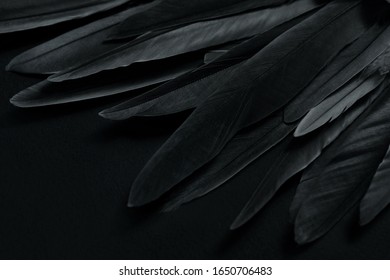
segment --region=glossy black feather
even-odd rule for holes
[[[130,8],[122,12],[96,21],[68,32],[31,49],[15,57],[7,66],[7,70],[25,73],[52,74],[67,69],[76,64],[88,61],[99,55],[119,46],[119,44],[109,43],[103,43],[108,34],[112,31],[113,28],[131,14],[135,14],[148,8],[152,4],[147,4]]]
[[[88,62],[77,65],[72,68],[49,77],[50,81],[57,82],[85,77],[103,71],[128,66],[134,63],[161,59],[212,47],[237,40],[241,40],[265,32],[282,23],[292,19],[299,15],[309,11],[320,5],[314,0],[302,0],[278,7],[257,11],[250,12],[221,19],[195,23],[164,33],[136,44],[132,42],[127,43]]]
[[[136,116],[157,116],[175,113],[194,108],[221,86],[229,77],[231,72],[241,63],[255,54],[277,37],[304,19],[307,15],[303,15],[296,18],[242,43],[238,45],[231,50],[214,61],[191,72],[183,75],[152,90],[140,96],[124,102],[111,108],[102,111],[100,115],[109,119],[120,120]]]
[[[369,25],[362,15],[364,7],[358,2],[340,2],[336,1],[329,4],[324,8],[306,20],[289,30],[279,37],[236,70],[234,75],[230,77],[231,81],[217,91],[200,105],[184,123],[157,152],[146,165],[133,184],[129,200],[129,206],[138,206],[156,199],[217,155],[231,138],[242,128],[263,119],[287,103],[347,44],[356,39]],[[284,73],[289,73],[288,79],[279,79]],[[318,43],[328,41],[326,45]]]
[[[330,230],[352,207],[356,205],[363,196],[387,150],[390,139],[390,96],[388,89],[369,107],[371,108],[363,114],[305,171],[298,187],[298,192],[303,192],[305,196],[298,209],[295,221],[295,238],[297,243],[302,244],[312,241],[320,237]]]
[[[103,97],[147,87],[161,83],[177,77],[203,64],[203,53],[194,54],[189,57],[184,55],[176,58],[167,59],[155,62],[145,63],[141,67],[140,65],[108,71],[106,73],[93,75],[82,79],[67,81],[59,83],[53,83],[46,80],[23,90],[11,98],[10,102],[14,105],[20,107],[34,107],[60,104]]]
[[[309,110],[317,105],[328,96],[341,87],[376,59],[379,55],[385,51],[388,46],[390,35],[389,21],[385,23],[378,23],[373,26],[355,42],[342,51],[304,90],[295,98],[291,101],[289,105],[285,108],[284,119],[286,123],[294,122],[303,117]]]
[[[390,204],[390,150],[389,148],[386,154],[379,166],[375,174],[367,192],[361,202],[360,207],[360,224],[365,225],[369,223],[382,211]]]
[[[290,207],[290,218],[291,222],[294,222],[296,218],[298,212],[303,202],[310,195],[312,191],[311,188],[307,188],[302,187],[298,188],[293,201]],[[367,101],[359,101],[359,103],[366,102],[368,102],[369,106],[378,96],[384,92],[388,91],[387,87],[389,83],[389,79],[386,79],[381,86],[377,88],[374,92],[367,97]],[[357,110],[353,108],[352,110]]]
[[[371,96],[360,102],[349,111],[343,115],[333,123],[325,127],[320,131],[306,138],[294,139],[290,137],[282,150],[278,151],[278,155],[271,160],[268,171],[264,172],[258,187],[248,202],[233,223],[231,228],[236,229],[244,224],[249,220],[268,203],[283,184],[289,179],[310,165],[314,160],[320,156],[323,150],[328,146],[348,127],[367,109],[382,91],[383,87]],[[263,159],[259,159],[261,162]]]
[[[347,84],[338,90],[318,105],[310,110],[306,116],[302,119],[294,133],[294,137],[300,137],[309,133],[336,119],[344,112],[359,100],[379,86],[386,77],[378,72],[368,77],[363,74],[359,75]]]
[[[84,17],[116,7],[130,1],[128,0],[85,0],[81,1],[77,0],[58,1],[54,0],[37,0],[33,1],[27,0],[1,0],[0,19],[0,34],[36,28],[38,27],[52,25],[58,23]]]
[[[259,0],[255,1],[249,0],[201,0],[193,1],[171,0],[161,0],[155,2],[154,6],[146,11],[137,15],[131,16],[121,24],[113,34],[108,38],[113,39],[118,39],[131,38],[145,33],[150,31],[171,29],[180,26],[189,24],[195,22],[219,18],[273,5],[274,6],[282,4],[288,0]]]
[[[187,203],[208,193],[214,190],[234,176],[250,164],[284,139],[289,134],[290,134],[297,125],[287,125],[283,123],[281,112],[274,116],[272,116],[263,122],[247,129],[235,136],[214,159],[198,170],[181,184],[176,187],[174,192],[170,197],[164,208],[167,211],[173,210],[177,208],[182,204]]]

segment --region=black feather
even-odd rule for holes
[[[99,55],[120,45],[112,43],[103,43],[105,39],[115,26],[128,16],[142,11],[147,8],[152,4],[147,4],[130,8],[122,12],[93,22],[87,25],[78,28],[46,42],[23,53],[14,58],[7,66],[7,70],[25,73],[52,74],[67,69],[76,64],[88,61]]]
[[[49,77],[50,81],[57,82],[85,77],[103,71],[128,66],[134,63],[161,59],[212,47],[234,41],[251,37],[257,34],[265,32],[278,25],[294,18],[319,6],[315,0],[303,0],[282,6],[263,10],[250,12],[221,19],[196,23],[185,26],[159,35],[136,44],[130,42],[104,54],[97,58],[85,63],[81,63],[68,70]]]
[[[20,107],[34,107],[60,104],[103,97],[147,87],[161,83],[181,75],[201,65],[203,61],[203,53],[194,54],[189,57],[184,55],[173,58],[152,62],[142,64],[142,67],[136,64],[132,66],[109,71],[103,74],[101,73],[77,80],[66,81],[59,83],[53,83],[46,80],[23,90],[11,98],[10,102],[14,105]]]
[[[54,0],[37,0],[33,1],[29,0],[1,0],[0,19],[0,34],[36,28],[38,27],[52,25],[58,23],[84,17],[116,7],[130,1],[128,0],[85,0],[81,1],[77,0],[58,1]]]
[[[175,113],[194,108],[202,102],[205,98],[209,96],[223,84],[229,78],[232,71],[241,63],[251,57],[277,37],[304,19],[307,15],[303,15],[278,26],[268,31],[240,44],[227,53],[221,56],[216,60],[189,73],[181,76],[150,91],[140,96],[103,111],[99,115],[109,119],[121,120],[135,116],[157,116]]]
[[[267,172],[264,172],[260,183],[256,191],[231,226],[232,230],[240,227],[250,219],[267,204],[284,183],[293,176],[303,170],[312,163],[315,159],[319,157],[324,149],[328,146],[348,127],[367,109],[383,90],[383,87],[371,96],[363,101],[358,103],[356,106],[333,123],[317,133],[307,138],[293,139],[293,137],[289,138],[283,149],[279,149],[277,153],[269,163],[269,168]],[[261,164],[262,159],[259,159],[260,163]]]
[[[235,71],[236,75],[232,75],[228,84],[217,91],[198,107],[187,120],[157,152],[146,165],[134,182],[129,199],[129,206],[138,206],[156,199],[217,155],[231,138],[242,128],[263,119],[287,103],[292,98],[347,44],[356,39],[369,25],[362,16],[362,5],[357,2],[333,2],[312,16],[280,36]],[[284,73],[289,73],[288,79],[279,79]],[[324,46],[323,41],[330,41]]]
[[[126,20],[117,28],[116,32],[109,37],[111,39],[118,39],[131,38],[151,31],[162,30],[167,30],[195,22],[219,18],[273,5],[274,6],[282,4],[288,0],[259,0],[255,1],[249,0],[202,0],[192,1],[170,0],[155,1],[153,7],[142,13],[130,17]]]
[[[386,154],[378,168],[375,174],[367,192],[361,202],[360,207],[360,224],[365,225],[372,221],[382,210],[389,205],[390,201],[390,150],[389,148]]]
[[[386,24],[377,23],[372,27],[355,42],[342,51],[313,81],[306,89],[290,102],[290,104],[285,108],[284,119],[287,123],[295,122],[301,118],[312,108],[317,105],[328,96],[341,87],[371,63],[388,48],[388,44],[390,35],[390,27],[388,27],[389,22]]]
[[[363,74],[355,78],[336,92],[315,107],[311,109],[308,113],[300,122],[294,134],[295,137],[299,137],[311,132],[336,119],[345,111],[349,109],[353,104],[379,86],[385,78],[385,76],[378,73],[367,77]]]
[[[320,237],[330,230],[363,196],[387,150],[390,139],[390,96],[388,88],[363,115],[352,125],[305,171],[296,192],[305,194],[296,212],[295,227],[295,240],[300,244],[312,241]]]
[[[283,123],[281,112],[275,115],[277,116],[272,116],[262,123],[249,128],[238,134],[232,139],[216,157],[176,187],[174,192],[170,197],[164,208],[167,212],[176,209],[182,204],[187,203],[208,193],[220,186],[238,173],[251,163],[282,141],[286,136],[292,132],[296,125],[287,125]]]

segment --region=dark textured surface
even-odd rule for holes
[[[184,119],[185,114],[158,120],[140,119],[116,123],[97,117],[98,112],[126,98],[124,95],[101,100],[57,107],[36,109],[17,109],[7,101],[14,94],[40,79],[4,72],[4,67],[13,56],[68,29],[62,26],[0,37],[0,179],[0,259],[7,259],[226,259],[375,259],[390,258],[390,209],[386,209],[372,224],[363,228],[358,228],[358,213],[356,209],[339,223],[329,234],[310,245],[299,247],[294,244],[292,228],[288,221],[289,215],[288,210],[295,191],[296,178],[285,186],[264,210],[247,225],[238,231],[230,232],[228,227],[248,199],[255,186],[256,178],[236,177],[221,189],[173,213],[161,214],[153,207],[134,210],[126,208],[129,189],[137,174],[150,157]]]

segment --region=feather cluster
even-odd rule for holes
[[[390,57],[390,5],[385,0],[205,0],[191,1],[169,0],[142,1],[128,0],[90,0],[61,2],[57,0],[6,1],[0,15],[0,32],[4,33],[44,26],[107,11],[98,20],[70,31],[23,53],[13,59],[6,68],[11,71],[47,75],[47,79],[16,94],[10,101],[17,107],[35,107],[74,102],[121,93],[129,94],[129,100],[101,112],[100,116],[113,120],[122,120],[137,116],[157,117],[188,110],[193,112],[150,159],[131,186],[128,207],[138,207],[156,200],[165,194],[164,211],[171,211],[214,190],[239,173],[258,178],[256,190],[231,225],[232,230],[241,227],[266,205],[287,180],[298,174],[302,176],[289,212],[295,227],[295,241],[302,244],[318,239],[331,229],[345,214],[356,206],[360,207],[360,224],[365,225],[374,219],[390,202]],[[148,87],[144,93],[135,96],[132,91]]]

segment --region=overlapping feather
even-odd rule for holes
[[[120,120],[135,116],[159,116],[196,108],[188,118],[150,160],[134,182],[129,197],[129,206],[138,206],[153,201],[172,188],[164,209],[173,210],[214,190],[239,173],[259,178],[257,188],[232,225],[233,229],[241,226],[261,210],[288,179],[302,171],[303,175],[291,208],[291,216],[295,226],[296,241],[301,244],[315,240],[324,234],[360,200],[360,224],[367,224],[390,203],[389,172],[390,115],[389,82],[387,74],[390,70],[390,8],[384,1],[348,0],[321,1],[313,0],[244,0],[202,0],[190,2],[174,0],[158,0],[135,6],[123,5],[121,11],[66,33],[23,53],[10,62],[8,70],[26,73],[53,74],[48,79],[17,94],[10,100],[15,106],[32,107],[59,104],[106,96],[161,83],[158,87],[100,113],[105,118]],[[131,0],[85,0],[82,4],[71,0],[60,4],[55,0],[39,0],[39,5],[30,1],[5,1],[0,16],[0,33],[28,29],[86,16],[118,6]]]
[[[355,78],[342,88],[317,106],[311,109],[299,124],[294,134],[297,137],[302,136],[315,130],[327,123],[333,121],[352,106],[355,102],[369,93],[382,83],[385,77],[378,73],[368,77],[364,75]]]
[[[368,189],[368,190],[361,202],[360,207],[360,224],[365,225],[372,221],[385,207],[389,205],[390,201],[389,172],[389,149],[379,166]]]
[[[369,27],[369,23],[361,16],[363,7],[359,2],[332,2],[315,14],[277,38],[235,71],[236,75],[231,75],[229,84],[223,85],[199,106],[195,110],[187,120],[155,154],[140,173],[133,185],[129,200],[129,206],[139,206],[156,199],[217,155],[231,138],[241,129],[263,119],[287,103],[314,78],[317,73],[346,45],[357,38]],[[331,40],[331,44],[325,46],[314,43]],[[288,79],[278,79],[285,73],[289,73]],[[164,178],[163,182],[157,178]],[[245,72],[245,76],[239,75]],[[183,164],[177,165],[177,161]]]
[[[217,188],[241,171],[258,158],[263,156],[269,150],[278,144],[295,129],[296,125],[292,124],[287,125],[283,123],[281,111],[277,114],[270,117],[261,124],[251,127],[236,135],[222,150],[216,157],[175,188],[175,192],[170,197],[164,208],[167,211],[173,210],[185,203],[189,202],[206,194]]]
[[[296,205],[295,229],[296,241],[301,244],[312,241],[320,237],[328,231],[363,197],[376,171],[386,152],[390,139],[390,96],[387,90],[365,113],[334,142],[304,173],[297,190],[299,199],[295,201]]]
[[[187,25],[191,23],[230,16],[252,10],[270,6],[278,6],[288,1],[286,0],[261,0],[257,1],[245,0],[246,1],[238,0],[198,0],[195,2],[184,2],[180,0],[160,0],[154,2],[155,6],[145,12],[131,16],[118,27],[115,33],[110,36],[110,39],[122,39],[129,38],[152,31],[161,30],[169,30],[179,26]]]
[[[124,11],[91,23],[68,32],[29,50],[15,57],[7,66],[7,70],[25,73],[50,74],[65,70],[76,64],[89,61],[100,54],[104,53],[118,46],[120,44],[110,43],[103,43],[107,37],[117,25],[130,15],[138,13],[148,8],[153,4],[146,4],[129,8]]]
[[[129,118],[133,116],[157,116],[175,113],[194,108],[221,86],[221,84],[227,82],[233,70],[237,67],[244,61],[251,57],[277,37],[304,19],[307,15],[305,14],[261,34],[238,45],[231,50],[214,61],[178,78],[140,96],[108,109],[101,112],[100,115],[106,118],[118,120]]]
[[[377,23],[373,26],[358,39],[339,54],[315,80],[286,107],[284,119],[287,122],[295,122],[304,116],[308,111],[345,84],[353,77],[359,73],[369,65],[389,47],[390,29],[388,19],[383,23]],[[387,10],[385,14],[389,12]]]
[[[262,178],[256,191],[243,209],[232,225],[233,229],[240,227],[251,218],[266,205],[276,192],[286,181],[299,172],[303,170],[319,157],[324,149],[328,146],[348,127],[382,94],[383,90],[388,84],[388,81],[366,99],[360,102],[350,111],[343,115],[333,123],[310,137],[306,139],[294,139],[291,137],[287,140],[283,148],[278,150],[271,160],[268,160],[269,166],[268,170]]]
[[[143,67],[136,66],[112,70],[106,73],[93,75],[85,78],[57,83],[53,83],[46,80],[23,90],[11,98],[10,102],[16,106],[21,107],[36,107],[75,102],[113,95],[147,87],[168,81],[202,65],[203,61],[203,53],[194,54],[189,57],[184,55],[174,58],[167,59],[154,62],[144,63]]]
[[[130,1],[131,0],[85,0],[81,1],[75,0],[60,1],[52,0],[38,0],[34,1],[26,0],[1,0],[0,19],[0,34],[18,31],[56,24],[57,23],[84,17],[116,7]]]
[[[245,39],[266,31],[274,27],[279,24],[292,19],[298,15],[307,12],[319,5],[315,0],[301,0],[284,6],[255,11],[220,19],[190,24],[159,35],[136,44],[131,42],[124,44],[88,62],[78,64],[72,68],[51,76],[49,80],[55,82],[85,77],[103,71],[128,66],[134,63],[161,59],[220,45],[236,40]]]

